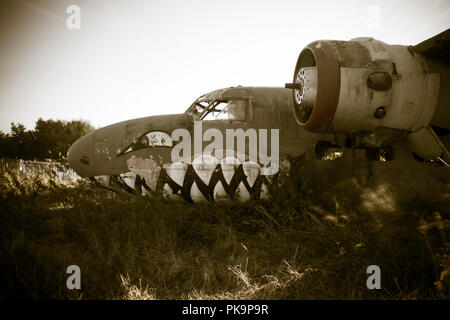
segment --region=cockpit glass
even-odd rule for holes
[[[214,120],[218,119],[219,116],[224,113],[224,111],[229,103],[225,102],[217,101],[217,103],[215,103],[213,107],[211,107],[208,111],[210,112],[205,113],[204,118],[203,116],[202,120]]]
[[[222,100],[208,101],[195,101],[187,111],[196,120],[231,120],[244,121],[246,118],[248,100],[240,100],[234,100],[226,101]]]

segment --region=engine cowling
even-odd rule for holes
[[[296,120],[301,126],[312,132],[354,133],[360,131],[373,131],[379,128],[389,128],[412,132],[429,125],[438,104],[440,83],[440,74],[431,71],[426,58],[413,52],[407,46],[392,45],[370,38],[360,38],[347,41],[320,40],[310,43],[300,53],[295,70],[293,88],[294,112]]]

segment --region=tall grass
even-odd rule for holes
[[[400,204],[388,213],[376,207],[363,207],[367,197],[364,193],[352,194],[336,191],[329,193],[313,192],[308,185],[291,180],[269,201],[261,202],[218,204],[189,204],[181,202],[168,202],[112,193],[95,187],[82,179],[63,186],[49,176],[29,177],[13,170],[3,169],[0,188],[0,298],[63,299],[449,299],[449,271],[448,242],[449,220],[448,203],[428,203],[422,200]],[[366,268],[374,264],[380,266],[382,273],[382,290],[368,290]],[[81,270],[81,290],[69,290],[66,286],[68,265],[78,265]]]

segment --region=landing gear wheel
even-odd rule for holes
[[[332,160],[335,158],[330,159],[330,154],[332,154],[336,152],[341,152],[342,148],[338,145],[334,144],[329,141],[320,141],[316,143],[315,148],[315,155],[317,159],[324,160]]]

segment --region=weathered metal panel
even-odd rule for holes
[[[340,66],[342,67],[359,68],[365,68],[369,66],[371,62],[371,56],[368,50],[365,46],[358,42],[354,41],[330,41],[334,46],[336,50]]]

